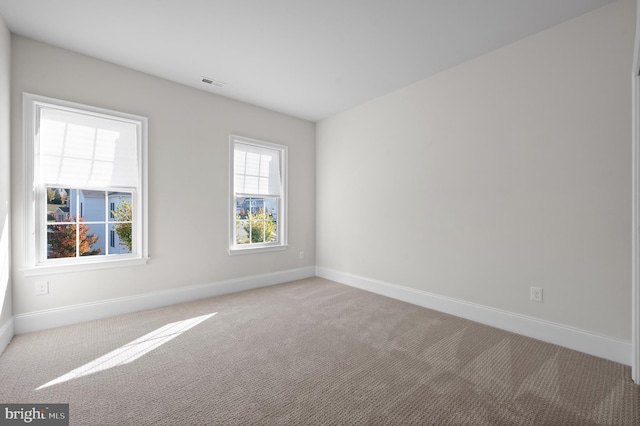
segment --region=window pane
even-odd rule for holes
[[[47,258],[67,258],[76,256],[76,226],[67,224],[65,225],[47,225]]]
[[[131,222],[133,210],[132,201],[132,193],[128,192],[117,192],[113,191],[108,193],[109,219],[110,222]]]
[[[80,223],[80,240],[79,255],[82,256],[106,255],[106,249],[105,245],[106,243],[105,228],[104,224],[90,224]]]
[[[106,212],[105,197],[105,191],[83,190],[79,190],[79,196],[81,208],[81,216],[85,222],[103,222],[106,220],[105,216]]]
[[[124,254],[131,253],[131,246],[132,240],[131,235],[132,227],[132,223],[117,223],[109,225],[109,249],[108,247],[109,254]]]
[[[271,217],[274,221],[277,221],[278,214],[277,210],[278,206],[278,199],[274,198],[266,198],[264,202],[265,204],[265,210]]]
[[[109,223],[110,221],[109,230],[110,239],[109,246],[109,254],[122,254],[131,253],[133,245],[132,222],[133,213],[132,196],[132,192],[112,191],[108,193]]]
[[[236,228],[235,226],[236,234],[236,244],[246,244],[250,243],[249,235],[250,231],[250,221],[243,219],[241,220],[236,220]]]
[[[272,236],[270,242],[275,243],[279,242],[278,241],[277,222],[273,221],[272,226],[272,231],[273,229]]]
[[[47,223],[56,222],[66,222],[70,221],[71,213],[69,206],[69,199],[70,193],[69,189],[52,187],[46,187],[47,197],[47,216],[46,221]]]

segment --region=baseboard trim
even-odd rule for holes
[[[460,300],[360,276],[322,267],[316,267],[316,276],[399,300],[460,317],[497,328],[540,340],[627,365],[631,365],[632,357],[632,342],[599,335],[583,330],[564,325]]]
[[[19,334],[31,332],[124,314],[163,307],[185,302],[288,282],[315,276],[315,267],[308,267],[257,275],[168,290],[127,297],[111,299],[97,302],[75,305],[23,314],[14,315],[12,325],[15,334]]]
[[[11,317],[0,329],[0,355],[10,342],[14,335],[14,319]]]

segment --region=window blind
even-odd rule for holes
[[[234,145],[234,191],[237,195],[252,196],[264,196],[277,197],[281,196],[280,151],[237,142]]]
[[[38,180],[40,184],[64,187],[95,189],[102,189],[111,187],[126,188],[136,188],[138,184],[138,153],[137,147],[138,129],[136,124],[122,120],[44,106],[38,108],[39,130],[36,151],[38,162]]]

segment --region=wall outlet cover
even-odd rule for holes
[[[530,290],[530,300],[533,301],[538,302],[542,302],[543,296],[543,289],[540,287],[531,287]]]

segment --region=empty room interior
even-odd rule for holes
[[[340,1],[176,1],[0,0],[0,419],[8,424],[52,418],[67,424],[298,424],[640,425],[640,195],[640,74],[636,0]]]

